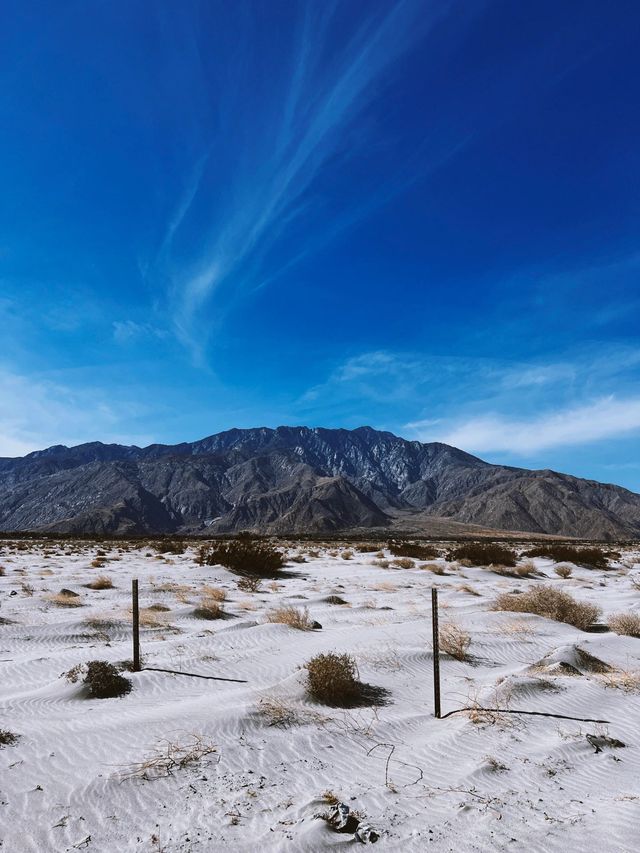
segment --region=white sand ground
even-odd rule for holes
[[[108,547],[105,568],[90,567],[99,545],[29,545],[26,551],[1,543],[0,616],[12,622],[0,626],[0,728],[20,734],[19,742],[0,750],[0,849],[9,853],[163,851],[316,851],[360,846],[350,836],[333,833],[317,815],[327,809],[322,793],[329,790],[365,816],[383,835],[375,850],[432,851],[636,851],[640,845],[640,693],[614,685],[621,680],[589,672],[579,676],[528,673],[529,666],[549,654],[565,659],[576,644],[619,670],[637,674],[640,669],[640,640],[611,633],[593,634],[535,616],[491,611],[495,594],[544,582],[506,578],[482,568],[460,568],[442,577],[425,570],[385,569],[371,564],[375,555],[357,553],[348,561],[327,554],[292,567],[301,575],[255,594],[238,593],[235,577],[221,567],[199,567],[193,552],[161,558],[147,547],[120,552]],[[84,623],[90,617],[126,617],[132,576],[140,579],[141,604],[164,603],[171,611],[158,614],[170,626],[143,629],[143,653],[149,665],[248,680],[242,685],[146,671],[131,675],[134,690],[123,699],[91,700],[60,674],[91,658],[118,661],[132,656],[128,621],[102,634]],[[466,713],[434,720],[429,589],[435,582],[440,590],[442,622],[454,619],[471,634],[470,663],[442,657],[443,712],[467,705],[471,698],[518,708],[609,720],[609,726],[514,714],[474,722]],[[317,652],[330,650],[354,654],[363,680],[390,690],[390,704],[376,709],[335,710],[307,700],[302,664]],[[568,581],[555,576],[551,560],[535,561],[549,583],[602,606],[605,613],[640,609],[640,592],[631,581],[640,575],[640,552],[626,551],[622,568],[607,572],[577,569]],[[186,741],[193,733],[216,745],[216,752],[164,779],[121,781],[118,770],[149,755],[163,737]],[[191,616],[204,583],[226,588],[231,619],[206,623]],[[283,603],[307,606],[323,630],[306,633],[264,620],[268,610]],[[264,696],[297,709],[300,724],[277,728],[255,710]],[[584,734],[602,731],[626,743],[626,748],[595,753]],[[45,598],[64,586],[81,592],[82,608],[59,608]],[[99,574],[109,574],[117,588],[98,592],[82,587]],[[328,605],[323,599],[331,593],[344,597],[350,606]],[[167,581],[186,586],[187,591],[158,591]],[[460,588],[468,583],[479,595]]]

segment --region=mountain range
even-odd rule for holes
[[[59,445],[18,458],[0,458],[0,531],[46,531],[79,534],[123,535],[168,533],[219,534],[246,531],[277,534],[318,534],[363,529],[432,531],[514,531],[595,539],[633,538],[640,537],[640,495],[620,487],[546,470],[532,470],[491,464],[447,444],[411,441],[366,426],[353,430],[293,427],[228,430],[198,441],[171,445],[154,444],[144,448],[94,442],[71,447]]]

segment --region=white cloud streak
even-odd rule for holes
[[[152,435],[143,434],[133,435],[126,433],[126,424],[131,417],[142,414],[142,406],[112,399],[106,403],[97,392],[87,390],[78,392],[58,383],[26,376],[5,368],[0,368],[0,456],[18,456],[56,444],[74,445],[93,440],[147,444],[154,440]]]
[[[437,440],[476,453],[499,452],[526,455],[554,448],[585,445],[594,442],[630,435],[640,431],[640,398],[617,399],[611,395],[586,404],[551,412],[546,412],[531,418],[516,418],[498,415],[493,415],[471,418],[456,425],[435,430],[430,422],[417,422],[406,425],[418,439],[425,441]]]

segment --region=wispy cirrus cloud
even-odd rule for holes
[[[309,192],[327,166],[355,155],[359,143],[344,136],[354,121],[387,83],[387,72],[449,9],[449,3],[426,5],[418,0],[403,0],[363,16],[357,30],[339,51],[327,57],[325,37],[337,8],[332,4],[304,4],[305,15],[290,51],[288,68],[280,76],[273,74],[273,90],[261,115],[251,117],[251,127],[238,134],[235,167],[225,192],[219,192],[218,206],[199,252],[178,264],[172,262],[170,249],[183,223],[188,219],[206,182],[209,153],[202,157],[188,181],[181,200],[166,229],[159,260],[169,271],[172,311],[179,336],[197,352],[203,328],[196,329],[202,308],[211,296],[230,284],[235,291],[258,286],[278,273],[271,267],[267,273],[259,268],[265,255],[322,202],[309,198]],[[338,213],[320,239],[327,239],[327,233],[352,224],[407,180],[407,175],[393,175],[385,186],[381,180],[364,200]],[[319,239],[315,233],[304,250],[297,244],[278,265],[281,270],[300,259]],[[237,77],[241,79],[246,69],[239,67]],[[236,106],[242,99],[235,90]],[[237,62],[246,64],[244,54]]]

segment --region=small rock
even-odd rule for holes
[[[602,751],[602,749],[606,747],[611,748],[624,748],[626,745],[619,740],[602,735],[587,734],[586,737],[587,741],[594,747],[596,754]]]
[[[313,621],[311,624],[312,629],[316,629],[317,630],[322,629],[322,625],[318,622],[317,621]]]
[[[80,597],[78,593],[72,590],[66,588],[62,588],[59,594],[63,596],[72,597]]]

